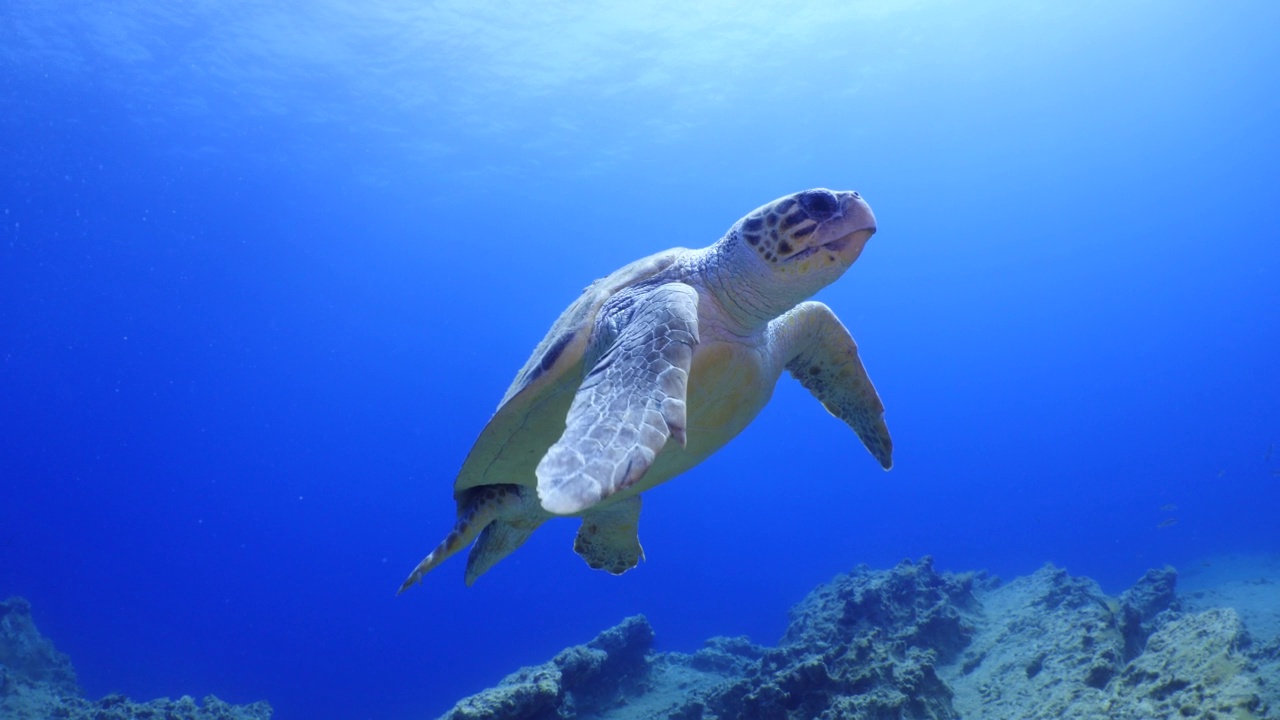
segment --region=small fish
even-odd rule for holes
[[[1166,512],[1173,512],[1178,509],[1176,504],[1169,503],[1171,504],[1166,504],[1160,507],[1160,510]]]
[[[1169,518],[1156,525],[1157,529],[1164,529],[1170,527],[1177,524],[1178,520],[1175,518]]]
[[[1217,478],[1220,479],[1224,478],[1226,474],[1226,470],[1222,468],[1217,474]]]

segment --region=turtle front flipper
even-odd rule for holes
[[[636,566],[645,555],[638,539],[638,523],[641,499],[638,495],[587,513],[584,517],[574,543],[574,550],[594,569],[602,569],[614,575],[619,575]]]
[[[787,370],[825,406],[827,410],[850,426],[885,470],[892,468],[892,441],[883,417],[884,407],[858,355],[857,345],[851,335],[828,306],[819,302],[805,302],[771,323],[775,352],[783,361]]]
[[[697,316],[698,294],[690,285],[669,282],[640,295],[618,296],[601,310],[592,343],[595,357],[586,358],[590,369],[571,403],[563,435],[547,452],[536,468],[537,490],[543,509],[562,516],[579,512],[637,481],[647,470],[670,436],[684,444],[687,381],[698,336]]]

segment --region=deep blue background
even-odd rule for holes
[[[1119,592],[1151,565],[1194,565],[1221,552],[1280,552],[1280,321],[1280,5],[1268,2],[943,2],[732,7],[637,3],[624,12],[548,4],[537,13],[501,5],[318,2],[292,11],[267,3],[122,3],[111,9],[19,0],[0,9],[0,590],[30,598],[40,628],[72,657],[87,692],[269,699],[281,718],[419,718],[638,611],[649,614],[662,648],[690,650],[715,633],[775,642],[792,603],[837,572],[932,554],[943,568],[1023,575],[1050,560]],[[526,354],[582,286],[628,261],[674,245],[708,245],[743,213],[779,195],[817,185],[861,190],[881,225],[856,267],[821,295],[853,331],[888,409],[897,466],[885,475],[845,428],[788,379],[745,435],[699,469],[647,495],[641,534],[649,561],[619,579],[590,570],[570,551],[575,523],[552,523],[469,590],[456,560],[398,599],[394,588],[452,524],[451,478]]]

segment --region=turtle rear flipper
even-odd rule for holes
[[[521,546],[543,522],[545,518],[535,516],[525,520],[496,519],[486,526],[473,545],[468,557],[465,575],[465,584],[470,586],[481,576],[501,560]]]
[[[543,508],[552,514],[569,515],[583,511],[640,479],[671,436],[684,445],[687,386],[694,348],[698,341],[698,293],[691,286],[680,283],[667,283],[638,296],[626,296],[615,308],[603,310],[597,322],[600,350],[570,406],[563,435],[551,446],[536,468],[537,492]]]
[[[614,575],[619,575],[636,566],[645,555],[638,539],[638,521],[641,502],[640,496],[635,496],[591,512],[585,516],[575,539],[574,549],[592,569],[602,569]]]
[[[420,581],[423,576],[467,545],[493,523],[509,517],[522,515],[530,501],[521,485],[491,485],[471,490],[459,499],[459,515],[454,527],[446,536],[415,568],[402,584],[397,592],[399,594]],[[473,549],[468,565],[468,585],[507,552],[495,558],[472,576],[470,568],[477,555]],[[507,551],[514,550],[524,540],[522,539]],[[531,534],[538,524],[534,524],[527,532]]]

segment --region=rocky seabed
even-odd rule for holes
[[[243,705],[230,705],[211,695],[198,702],[187,695],[177,699],[165,698],[139,703],[119,694],[111,694],[97,700],[89,700],[83,696],[75,671],[68,657],[56,649],[50,641],[39,633],[31,617],[31,607],[25,599],[14,597],[0,603],[0,720],[271,720],[272,708],[265,702]]]
[[[1050,565],[1006,584],[983,573],[940,573],[928,557],[880,572],[861,567],[816,589],[792,609],[790,625],[777,647],[761,647],[744,638],[712,638],[693,655],[653,650],[654,633],[644,616],[630,617],[586,644],[566,649],[544,664],[519,670],[491,689],[462,700],[441,720],[675,719],[680,720],[1015,720],[1078,718],[1210,720],[1280,718],[1280,637],[1253,638],[1236,610],[1227,607],[1191,609],[1175,591],[1177,573],[1171,568],[1152,570],[1119,597],[1107,597],[1094,582]]]

